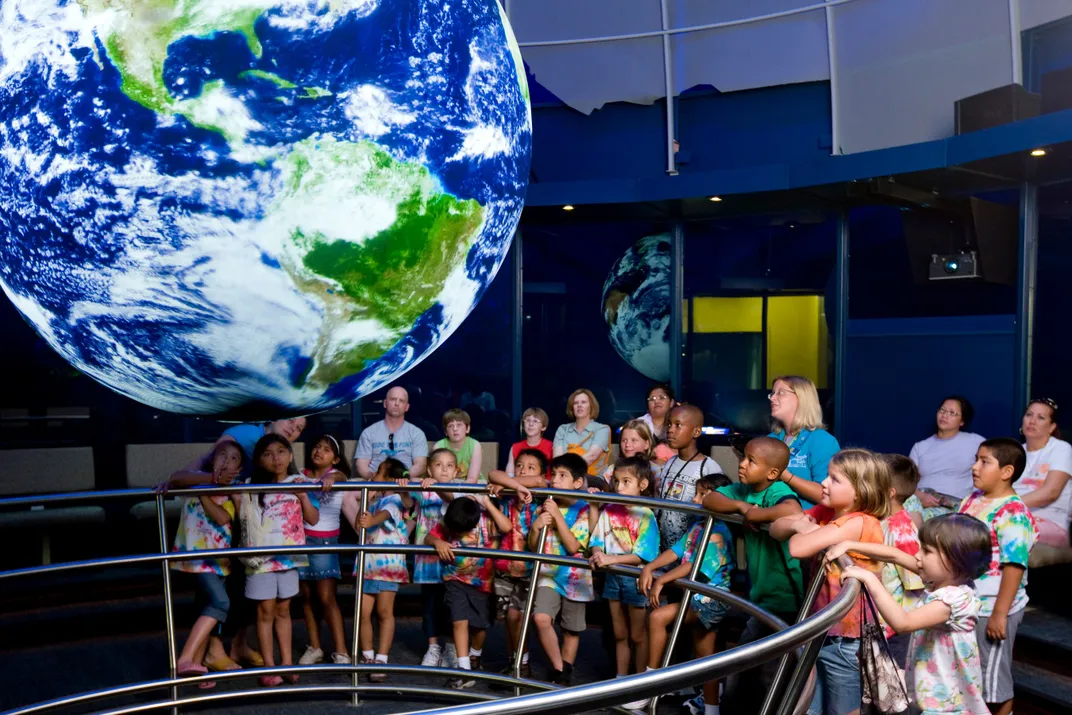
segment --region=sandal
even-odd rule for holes
[[[198,684],[198,688],[204,690],[213,689],[216,685],[216,681],[203,681]]]
[[[246,654],[241,655],[236,659],[232,659],[232,660],[244,665],[255,668],[261,668],[265,667],[265,662],[260,653],[251,650]]]
[[[206,674],[207,670],[204,666],[193,663],[192,661],[187,660],[185,661],[181,661],[177,664],[176,673],[178,677],[187,677]]]
[[[299,681],[299,674],[289,674],[284,676],[283,675],[284,680],[292,684],[297,684]]]
[[[264,687],[276,687],[282,685],[283,680],[280,676],[272,675],[267,676],[262,676],[259,680],[260,685]]]
[[[204,664],[209,672],[222,672],[239,670],[243,667],[229,657],[225,655],[215,659],[205,659]]]

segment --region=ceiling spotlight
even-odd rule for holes
[[[708,199],[712,202],[721,202],[723,199],[719,196],[712,196]]]
[[[572,205],[565,205],[562,207],[564,211],[572,211],[576,208]]]
[[[1038,148],[1030,152],[1030,155],[1034,157],[1041,157],[1046,155],[1046,150],[1042,148]]]

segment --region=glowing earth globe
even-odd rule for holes
[[[435,350],[467,316],[499,270],[522,210],[531,157],[531,117],[523,61],[504,13],[494,0],[0,0],[0,284],[15,306],[52,347],[83,372],[123,394],[164,411],[238,419],[308,413],[347,403],[399,377]]]
[[[602,297],[602,312],[608,328],[610,342],[621,357],[640,373],[654,380],[667,381],[670,375],[670,309],[671,243],[668,233],[641,238],[614,263],[604,283]]]

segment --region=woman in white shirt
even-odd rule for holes
[[[921,477],[916,495],[925,509],[924,517],[928,518],[951,510],[936,494],[962,499],[973,491],[972,470],[978,447],[984,440],[983,436],[966,431],[975,413],[969,399],[959,396],[951,396],[943,399],[937,412],[935,433],[930,437],[913,445],[909,456],[919,469]]]
[[[1027,462],[1023,475],[1012,485],[1037,520],[1040,542],[1057,547],[1069,547],[1069,517],[1072,506],[1072,487],[1069,482],[1072,471],[1072,445],[1060,439],[1058,405],[1048,397],[1030,402],[1023,416],[1021,431],[1025,438],[1024,448],[1027,454]]]

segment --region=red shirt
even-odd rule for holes
[[[515,463],[520,452],[526,449],[535,449],[541,452],[545,455],[548,466],[547,474],[550,475],[550,463],[552,459],[553,449],[553,442],[543,437],[540,443],[536,446],[529,445],[526,440],[522,440],[512,445],[510,452],[511,463]]]

